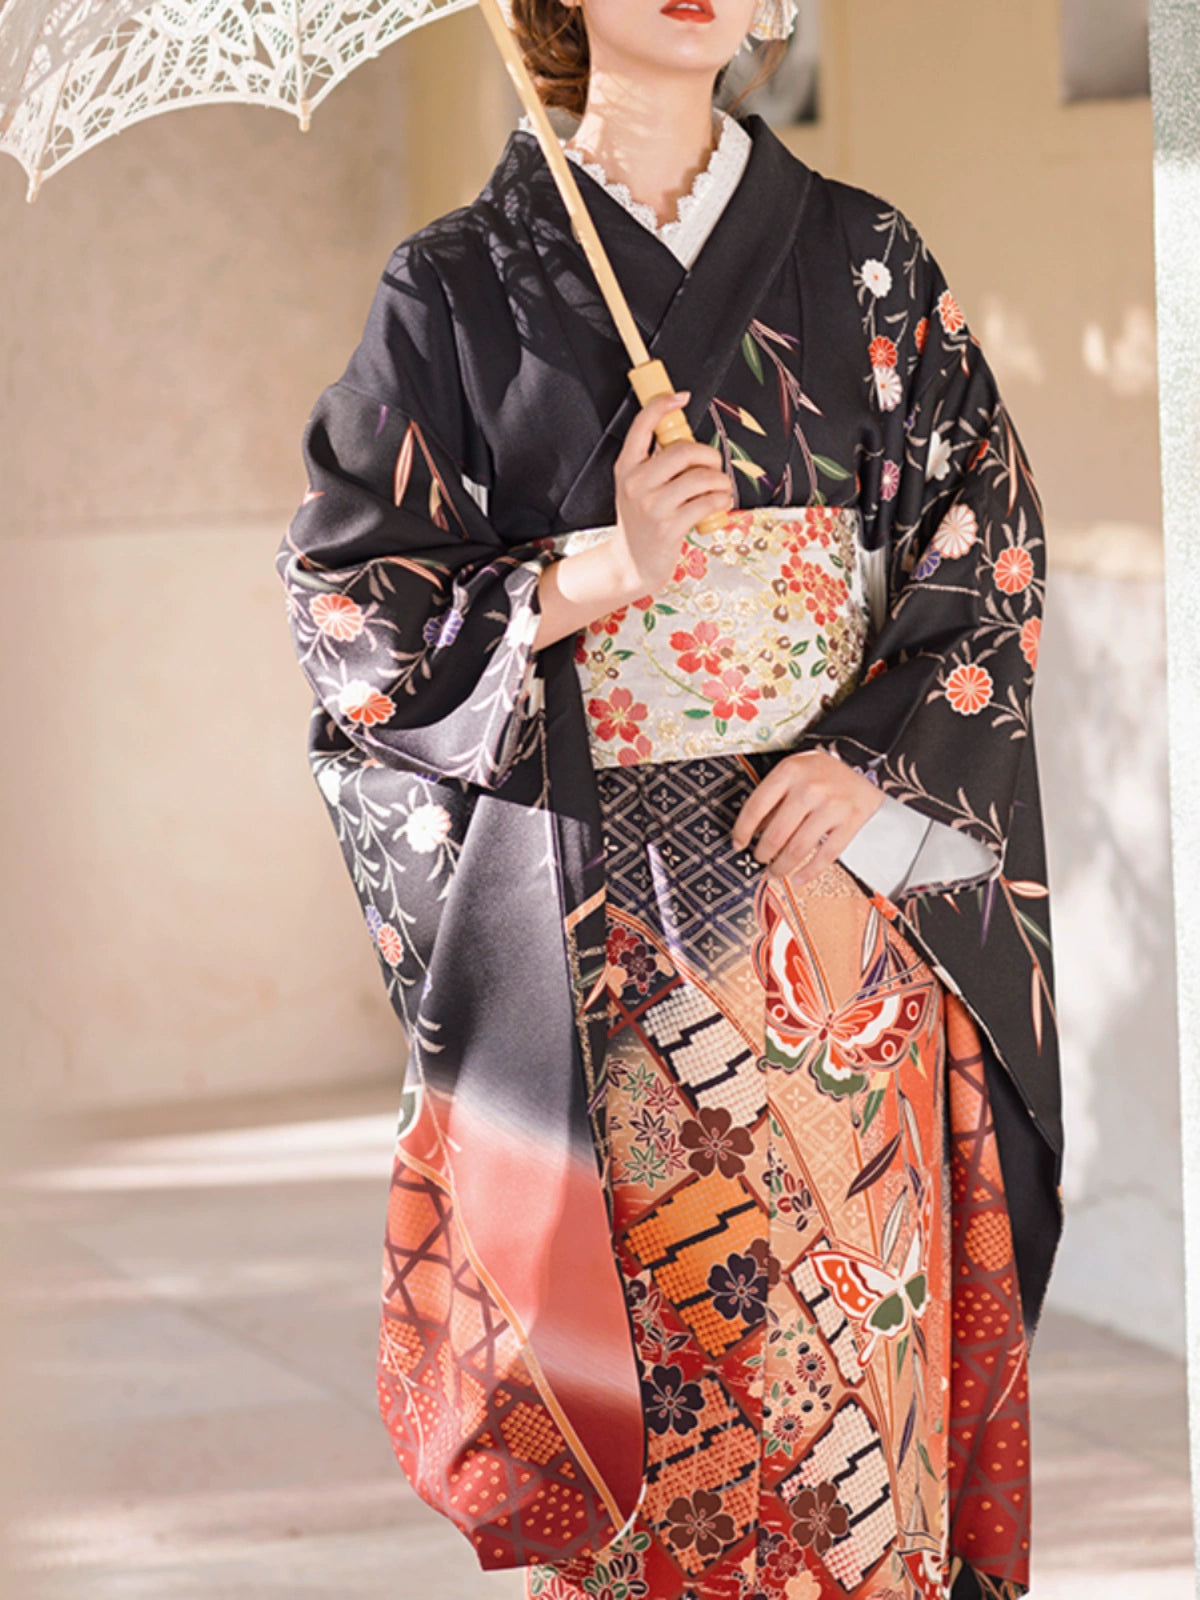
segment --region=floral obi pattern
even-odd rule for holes
[[[688,533],[673,578],[659,591],[599,617],[576,634],[574,659],[580,676],[594,765],[609,766],[701,758],[715,754],[788,748],[812,721],[854,688],[867,644],[870,616],[858,536],[858,512],[852,508],[760,506],[732,512],[715,534]],[[615,524],[555,536],[553,546],[568,555],[615,536]]]

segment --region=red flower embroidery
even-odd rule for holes
[[[886,662],[881,659],[872,663],[863,678],[864,683],[871,681],[886,671]]]
[[[623,606],[607,613],[588,624],[589,631],[596,634],[606,633],[614,636],[619,630],[620,625],[627,613],[627,606]]]
[[[315,596],[310,606],[311,614],[319,629],[329,637],[342,641],[353,640],[363,630],[363,613],[357,602],[341,594]]]
[[[897,347],[891,339],[880,334],[872,340],[869,349],[869,359],[873,368],[878,367],[892,368],[896,366],[898,357]]]
[[[1010,545],[1001,552],[995,563],[994,573],[997,586],[1005,593],[1012,594],[1025,589],[1033,578],[1034,568],[1032,559],[1028,551],[1022,546]]]
[[[803,1488],[790,1502],[794,1518],[793,1529],[797,1542],[803,1546],[811,1546],[820,1557],[826,1553],[836,1538],[844,1536],[849,1530],[849,1510],[839,1499],[833,1482],[821,1482],[814,1488]]]
[[[718,625],[705,619],[697,623],[693,631],[677,630],[670,635],[670,646],[677,654],[677,664],[682,672],[691,673],[703,670],[712,673],[720,672],[722,663],[721,648],[732,648],[732,639],[720,636]]]
[[[922,317],[916,326],[914,333],[914,339],[918,353],[923,352],[926,342],[929,324],[927,318]]]
[[[944,331],[949,335],[957,334],[965,325],[965,318],[951,292],[947,288],[939,297],[936,309]]]
[[[395,712],[395,704],[389,697],[376,690],[364,680],[353,680],[344,685],[340,693],[339,700],[342,712],[350,721],[366,726],[387,721]]]
[[[684,549],[680,560],[672,574],[672,582],[679,583],[688,578],[701,579],[707,574],[707,552],[689,543]]]
[[[760,690],[749,685],[742,670],[733,666],[722,672],[719,679],[710,678],[703,685],[703,692],[713,700],[712,710],[715,717],[724,720],[729,720],[735,715],[746,721],[753,720],[758,714],[758,707],[753,704],[760,696]]]
[[[642,734],[638,734],[634,737],[632,745],[622,746],[617,753],[617,759],[619,764],[627,766],[636,764],[649,758],[652,753],[652,745],[650,739]]]
[[[596,736],[603,741],[618,739],[625,741],[636,741],[640,733],[638,722],[647,716],[647,705],[640,701],[635,703],[631,692],[623,687],[615,687],[607,700],[593,697],[588,703],[588,713],[595,723]]]
[[[1040,617],[1035,617],[1025,621],[1020,634],[1020,648],[1031,669],[1036,670],[1037,664],[1042,622]]]
[[[992,698],[993,680],[985,668],[973,663],[957,666],[950,674],[946,683],[946,695],[954,709],[961,714],[974,714],[988,704]]]

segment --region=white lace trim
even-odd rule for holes
[[[666,244],[684,265],[690,267],[739,180],[747,162],[753,140],[742,125],[731,114],[714,108],[713,130],[718,136],[707,166],[696,175],[688,192],[677,201],[676,217],[661,225],[652,207],[635,199],[626,184],[611,179],[599,163],[585,158],[580,151],[566,147],[565,142],[578,127],[580,118],[562,108],[549,108],[548,116],[567,154],[637,220]],[[533,133],[533,124],[527,113],[522,115],[519,127]]]

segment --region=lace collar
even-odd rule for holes
[[[564,146],[579,124],[579,117],[561,107],[549,108],[548,117],[568,156],[634,217],[665,244],[685,266],[690,267],[739,180],[747,162],[752,144],[751,136],[733,115],[714,107],[714,131],[720,130],[707,166],[697,174],[688,192],[678,200],[675,218],[660,225],[652,207],[635,199],[626,184],[610,179],[601,164],[587,159],[578,151]],[[518,127],[533,134],[533,123],[528,114],[523,114]]]

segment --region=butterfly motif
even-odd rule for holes
[[[789,1071],[808,1065],[821,1089],[840,1098],[863,1088],[872,1072],[899,1065],[914,1038],[924,1029],[937,999],[938,980],[931,970],[922,974],[911,966],[893,964],[883,921],[877,918],[876,940],[864,963],[865,977],[858,991],[841,1004],[834,1003],[822,966],[801,919],[794,928],[784,916],[771,892],[763,892],[758,899],[759,932],[751,946],[755,969],[766,993],[767,1035]]]
[[[913,1231],[903,1264],[898,1272],[877,1258],[854,1249],[812,1248],[806,1258],[843,1313],[859,1326],[864,1343],[858,1358],[865,1367],[879,1338],[897,1339],[911,1324],[913,1317],[923,1316],[929,1299],[928,1273],[921,1267],[922,1241],[930,1236],[933,1188],[927,1184],[922,1202],[920,1223]]]

